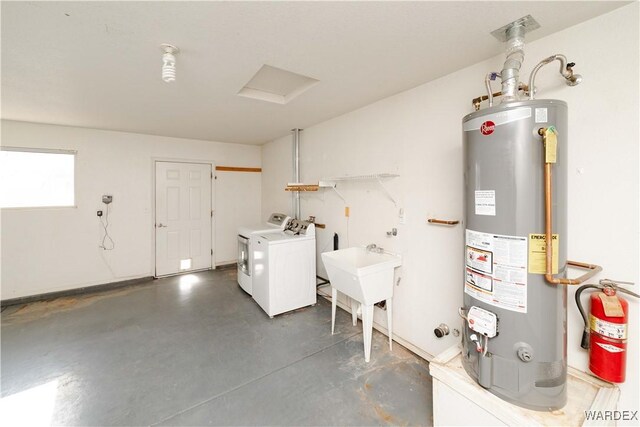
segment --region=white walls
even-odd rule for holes
[[[153,159],[208,161],[225,166],[260,167],[260,147],[49,125],[9,121],[2,121],[2,145],[7,146],[77,150],[76,179],[76,208],[3,209],[1,221],[2,265],[1,274],[2,300],[153,275],[154,261],[153,234],[153,195],[152,191]],[[216,213],[213,244],[216,265],[236,261],[236,227],[244,223],[257,223],[260,219],[260,173],[219,172],[215,182],[214,201]],[[96,211],[105,207],[101,203],[101,194],[112,194],[110,233],[116,244],[115,251],[104,251],[98,248],[101,230]]]
[[[402,279],[394,294],[394,333],[421,351],[434,355],[458,341],[454,336],[436,339],[432,331],[441,321],[457,328],[460,323],[456,310],[462,300],[462,265],[463,227],[445,228],[426,224],[427,217],[462,220],[463,173],[462,169],[461,119],[472,111],[471,98],[485,93],[483,79],[487,71],[500,70],[504,57],[500,55],[421,86],[304,130],[301,137],[301,175],[303,182],[313,183],[324,177],[388,172],[401,174],[388,182],[389,191],[399,199],[397,208],[373,182],[351,182],[339,186],[352,211],[349,223],[344,216],[344,204],[329,188],[313,193],[302,193],[302,216],[313,215],[328,227],[317,232],[318,252],[330,250],[333,233],[339,233],[342,247],[374,243],[403,255],[404,262],[399,275]],[[568,252],[571,259],[601,264],[605,268],[602,277],[639,282],[638,134],[639,130],[638,79],[638,2],[592,20],[528,44],[523,74],[524,79],[538,61],[553,54],[564,53],[577,64],[574,70],[584,76],[583,84],[572,89],[565,86],[554,64],[544,68],[538,75],[538,98],[561,98],[569,103],[570,152],[569,165],[569,223]],[[263,216],[272,211],[290,211],[290,195],[282,190],[291,179],[291,136],[286,136],[263,146]],[[639,409],[639,340],[638,301],[630,301],[631,317],[629,332],[628,379],[622,386],[621,410]],[[582,370],[587,370],[587,356],[579,347],[582,322],[574,305],[572,288],[569,300],[568,363]],[[401,224],[398,217],[399,208],[404,209],[406,224]],[[392,227],[398,227],[398,237],[385,236]],[[326,274],[318,258],[319,274]],[[377,313],[377,320],[384,326],[385,320]]]
[[[249,225],[264,222],[267,217],[260,217],[261,207],[261,174],[253,172],[219,171],[215,173],[217,178],[215,182],[217,206],[216,211],[216,260],[218,264],[227,264],[231,262],[235,263],[237,259],[237,228],[241,225]],[[259,166],[259,161],[254,161],[246,166]],[[239,165],[242,160],[235,160],[233,165]]]

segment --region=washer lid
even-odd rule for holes
[[[271,233],[264,233],[259,235],[260,240],[264,241],[270,245],[272,244],[293,243],[301,241],[310,240],[314,240],[316,236],[302,235],[296,235],[287,233],[282,231]]]
[[[282,231],[280,227],[267,224],[258,224],[251,226],[242,226],[238,227],[238,234],[244,235],[246,237],[250,237],[248,235],[274,232],[278,232]]]
[[[272,231],[279,231],[283,229],[290,217],[284,214],[278,213],[272,213],[267,222],[253,225],[243,226],[238,227],[238,233],[247,237],[251,234],[264,233]]]

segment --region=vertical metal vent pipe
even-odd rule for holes
[[[296,128],[292,129],[293,135],[293,148],[292,152],[293,156],[293,177],[292,175],[293,182],[297,184],[300,183],[300,133],[302,129]],[[300,194],[297,190],[292,193],[292,216],[296,219],[301,219],[300,202]]]
[[[515,23],[506,30],[506,52],[507,56],[501,72],[502,88],[502,103],[518,100],[519,73],[524,57],[524,44],[525,26],[521,23]]]

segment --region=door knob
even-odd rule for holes
[[[161,224],[163,223],[158,223],[157,226],[157,228],[165,228],[169,226],[166,225]]]

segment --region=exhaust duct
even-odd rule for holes
[[[524,60],[524,37],[527,32],[534,30],[540,27],[540,26],[531,15],[527,15],[490,33],[499,40],[506,43],[506,59],[500,74],[502,82],[502,98],[501,103],[504,103],[518,100],[520,69]]]
[[[519,24],[515,24],[507,30],[507,43],[506,52],[507,56],[501,72],[502,88],[502,103],[511,101],[518,100],[518,91],[519,75],[520,69],[524,60],[524,27]]]

